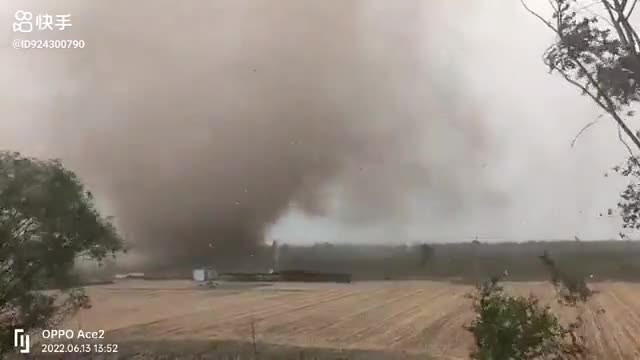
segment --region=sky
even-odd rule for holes
[[[91,187],[103,212],[114,215],[121,232],[143,252],[158,247],[164,257],[176,243],[192,244],[192,253],[211,241],[246,243],[271,239],[302,244],[321,242],[387,243],[468,241],[476,237],[489,241],[520,241],[534,239],[615,239],[622,225],[618,216],[606,216],[627,180],[617,175],[603,176],[626,156],[612,120],[604,116],[569,146],[580,129],[601,114],[591,101],[557,76],[548,73],[540,57],[554,36],[516,1],[379,0],[275,1],[162,1],[58,2],[1,0],[2,31],[0,147],[36,156],[60,158]],[[63,32],[13,33],[14,11],[71,15],[73,26]],[[7,44],[14,39],[82,39],[86,49],[13,49]]]
[[[621,224],[618,215],[606,216],[606,209],[615,207],[619,191],[628,181],[617,175],[603,176],[627,154],[617,140],[617,130],[611,119],[605,116],[579,137],[574,148],[569,145],[583,126],[596,119],[602,112],[585,97],[578,96],[577,90],[557,76],[550,75],[542,61],[541,55],[553,39],[547,28],[523,9],[518,2],[505,3],[496,1],[466,3],[465,10],[452,5],[442,5],[440,15],[431,18],[434,22],[423,24],[425,30],[439,28],[433,52],[443,67],[456,73],[478,100],[495,152],[483,160],[483,168],[474,170],[490,177],[493,189],[508,199],[500,208],[471,207],[468,214],[441,217],[437,215],[440,204],[434,202],[434,193],[415,193],[415,205],[409,225],[396,228],[374,227],[362,229],[345,228],[328,219],[311,219],[293,210],[274,230],[273,236],[286,238],[288,229],[295,228],[311,242],[349,237],[354,240],[377,238],[384,243],[393,241],[394,233],[409,241],[427,241],[442,242],[467,241],[476,237],[490,241],[519,241],[533,239],[606,239],[617,238]],[[548,9],[538,3],[530,1],[532,8],[543,12]],[[473,176],[465,181],[473,182]]]

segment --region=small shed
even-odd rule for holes
[[[203,282],[207,280],[207,273],[205,269],[194,269],[193,272],[193,279],[194,281]]]
[[[193,270],[193,280],[199,282],[203,282],[212,280],[216,278],[217,277],[217,273],[214,269],[210,268],[198,268]]]

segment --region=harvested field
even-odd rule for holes
[[[176,350],[183,343],[182,349],[196,348],[201,344],[228,342],[252,342],[252,323],[259,351],[276,346],[354,350],[384,351],[391,354],[388,358],[401,358],[401,354],[421,356],[428,353],[434,358],[466,359],[472,344],[472,337],[462,328],[473,316],[467,295],[473,287],[433,281],[371,282],[340,284],[277,283],[273,284],[225,283],[214,289],[199,287],[188,281],[153,281],[127,280],[115,284],[89,287],[93,308],[84,311],[69,322],[68,328],[99,329],[107,330],[104,342],[117,342],[125,349],[129,344],[145,344],[145,348]],[[640,285],[624,283],[598,283],[591,286],[598,291],[584,311],[585,328],[595,359],[640,359]],[[517,293],[533,292],[548,302],[553,303],[554,293],[550,285],[543,283],[507,283],[507,287]],[[552,305],[569,318],[577,311]]]

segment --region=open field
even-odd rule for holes
[[[472,337],[462,328],[473,316],[467,295],[473,287],[442,282],[423,281],[385,282],[364,282],[349,284],[316,284],[288,283],[264,284],[234,283],[222,284],[218,289],[200,288],[189,281],[155,281],[129,280],[114,284],[89,287],[93,307],[82,312],[68,323],[68,328],[101,329],[108,331],[103,342],[117,342],[124,349],[130,344],[140,344],[163,351],[201,347],[200,353],[206,351],[204,345],[229,341],[251,343],[253,327],[259,352],[264,352],[267,346],[294,346],[298,347],[385,351],[393,353],[387,358],[400,358],[403,354],[421,356],[428,353],[434,358],[466,359],[472,344]],[[592,341],[591,346],[595,359],[640,359],[640,284],[612,283],[592,283],[592,288],[598,291],[584,312],[585,330]],[[550,285],[541,283],[508,283],[507,287],[515,292],[525,294],[531,291],[553,304],[554,292]],[[576,310],[564,308],[562,314],[568,317],[574,315]],[[598,311],[602,307],[608,309],[603,314]]]

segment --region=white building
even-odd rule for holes
[[[214,269],[210,268],[199,268],[193,270],[193,280],[199,282],[203,282],[212,280],[216,278],[217,277],[217,273]]]

